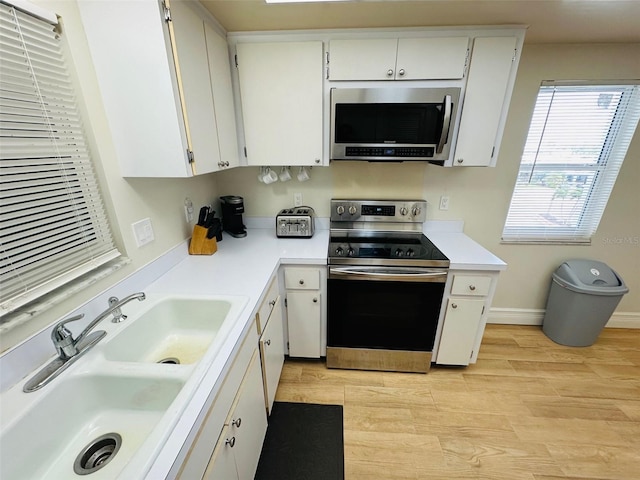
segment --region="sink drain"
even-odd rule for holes
[[[109,433],[99,437],[86,446],[76,458],[74,465],[74,472],[79,475],[87,475],[95,472],[107,465],[116,455],[122,443],[122,439],[120,435],[116,433]]]
[[[157,362],[157,363],[164,364],[180,364],[180,360],[178,358],[174,357],[167,357]]]

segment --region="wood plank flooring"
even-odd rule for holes
[[[323,361],[287,359],[275,399],[281,401],[336,404],[344,405],[345,480],[416,480],[439,479],[542,480],[578,479],[617,480],[640,479],[640,330],[605,329],[594,346],[581,348],[559,346],[545,336],[540,327],[488,325],[477,363],[465,368],[433,367],[427,375],[326,369]]]

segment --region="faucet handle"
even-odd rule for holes
[[[65,325],[70,322],[79,320],[83,318],[85,314],[79,314],[61,321],[55,325],[51,333],[51,338],[58,354],[61,359],[69,358],[76,354],[77,354],[77,349],[71,332],[67,329]]]

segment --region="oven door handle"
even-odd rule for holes
[[[389,267],[329,267],[329,279],[358,280],[389,281],[420,282],[446,283],[447,269],[433,268]]]

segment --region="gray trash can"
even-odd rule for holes
[[[556,343],[571,346],[589,346],[595,342],[624,294],[628,292],[628,288],[615,271],[602,262],[583,259],[573,259],[565,262],[553,273],[543,325],[543,332]]]

